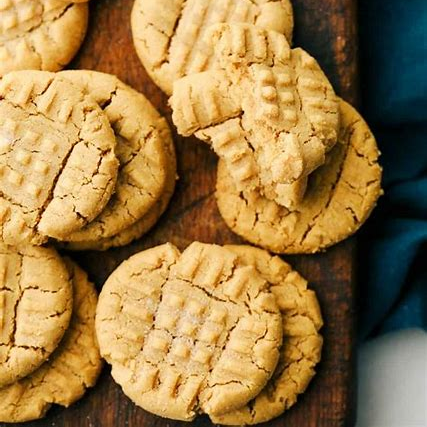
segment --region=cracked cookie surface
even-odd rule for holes
[[[72,310],[72,287],[66,267],[57,253],[53,249],[25,246],[15,248],[1,244],[0,249],[0,387],[8,385],[30,374],[49,358],[60,342],[69,324]]]
[[[59,74],[84,87],[87,93],[93,97],[105,112],[116,135],[116,154],[120,163],[115,191],[105,208],[97,218],[80,230],[66,236],[64,240],[71,243],[68,247],[81,249],[93,246],[104,246],[116,236],[140,221],[147,215],[154,218],[154,212],[160,212],[166,201],[172,192],[176,174],[176,158],[171,133],[166,121],[143,95],[123,83],[114,76],[92,71],[65,71]]]
[[[85,0],[81,1],[65,0],[0,0],[0,76],[12,71],[29,69],[51,71],[57,71],[69,63],[79,48],[85,36],[88,18],[88,6]]]
[[[0,231],[2,240],[10,244],[25,242],[40,244],[46,241],[48,237],[61,238],[81,228],[94,219],[104,208],[113,193],[117,176],[118,164],[114,151],[116,140],[107,118],[97,103],[83,93],[81,88],[58,74],[40,71],[11,72],[0,81]]]
[[[296,210],[289,210],[262,196],[256,191],[240,191],[236,188],[224,162],[220,161],[218,169],[216,198],[220,212],[227,224],[233,231],[252,243],[278,253],[314,253],[325,249],[345,239],[356,232],[366,220],[374,208],[378,199],[382,193],[381,186],[382,169],[378,162],[380,154],[374,137],[367,124],[356,110],[341,99],[340,103],[341,125],[339,142],[328,155],[325,165],[310,175],[307,193]]]
[[[174,419],[190,421],[199,413],[218,415],[242,406],[258,394],[271,376],[277,364],[282,337],[281,317],[274,296],[267,289],[268,285],[256,272],[254,267],[240,265],[232,252],[219,246],[203,244],[195,242],[182,253],[170,243],[137,254],[121,265],[108,279],[101,293],[96,315],[96,328],[102,356],[112,365],[112,376],[122,387],[125,394],[141,407],[157,415]]]
[[[216,424],[229,425],[251,425],[267,422],[279,416],[297,402],[298,395],[304,392],[315,374],[315,367],[320,360],[323,341],[319,331],[323,324],[320,308],[315,293],[307,288],[307,281],[285,262],[276,256],[271,256],[267,251],[248,246],[225,246],[237,255],[242,264],[255,266],[257,271],[270,285],[271,292],[275,295],[283,320],[283,344],[281,349],[279,362],[272,377],[258,396],[247,405],[237,410],[221,416],[211,416],[212,421]]]
[[[293,13],[291,4],[289,0],[207,0],[136,0],[132,12],[132,28],[134,43],[140,59],[150,76],[163,91],[171,96],[174,81],[184,76],[214,68],[215,62],[212,47],[206,44],[204,37],[207,29],[213,24],[231,22],[250,23],[269,30],[276,31],[283,34],[291,41],[293,28]]]
[[[166,152],[169,157],[166,175],[166,185],[162,193],[156,202],[143,216],[130,226],[116,234],[110,237],[92,240],[88,240],[79,242],[62,242],[61,246],[69,250],[81,251],[88,250],[105,251],[113,247],[119,247],[128,245],[135,240],[139,239],[151,229],[158,221],[165,211],[173,195],[176,181],[176,160],[174,147],[172,141],[169,148]]]
[[[338,100],[331,85],[316,61],[301,49],[291,49],[284,36],[276,32],[268,31],[246,24],[221,24],[211,28],[208,38],[215,51],[219,66],[218,70],[213,70],[185,77],[175,82],[173,95],[170,101],[173,111],[173,120],[180,134],[186,136],[194,135],[209,144],[225,163],[238,189],[258,189],[266,197],[288,207],[299,202],[305,190],[305,180],[308,175],[324,163],[326,154],[336,143],[339,124]],[[294,195],[290,206],[289,198]]]
[[[67,407],[82,397],[87,388],[94,386],[102,368],[102,360],[100,355],[95,332],[95,315],[97,300],[97,295],[94,285],[88,281],[86,273],[70,260],[65,260],[71,278],[73,289],[73,312],[69,327],[58,347],[48,360],[42,366],[29,376],[7,387],[0,389],[0,422],[23,422],[42,418],[53,403]]]

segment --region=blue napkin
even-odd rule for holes
[[[360,309],[360,335],[362,339],[392,330],[407,327],[427,327],[427,0],[360,0],[362,102],[362,112],[376,135],[383,157],[385,194],[373,216],[361,233],[359,252],[359,260],[361,292]]]

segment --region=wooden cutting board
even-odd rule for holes
[[[354,241],[348,241],[333,248],[323,255],[289,257],[285,258],[306,277],[318,294],[326,323],[323,332],[325,339],[323,358],[315,378],[296,406],[269,425],[279,427],[352,427],[354,423],[356,385],[354,363],[355,320]],[[214,198],[216,166],[216,158],[206,145],[198,143],[193,139],[184,139],[175,135],[180,179],[169,209],[155,229],[140,241],[128,247],[101,253],[80,253],[72,255],[84,267],[100,290],[109,273],[123,260],[142,249],[169,241],[184,249],[193,240],[213,243],[243,243],[226,226],[219,215]],[[293,0],[296,18],[295,45],[302,47],[318,59],[340,95],[353,104],[357,102],[357,49],[356,0]],[[170,119],[167,97],[152,83],[138,60],[133,47],[129,21],[133,0],[92,0],[89,32],[81,51],[73,63],[72,68],[91,69],[112,73],[146,95],[159,110]],[[68,409],[53,407],[44,420],[26,424],[27,426],[84,427],[174,427],[188,424],[169,421],[148,414],[131,403],[109,376],[109,368],[105,367],[97,386],[88,392],[82,400]],[[191,424],[198,426],[212,425],[205,416]]]

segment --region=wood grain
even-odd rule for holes
[[[325,342],[323,357],[317,376],[297,405],[270,425],[279,427],[338,427],[354,425],[355,395],[354,344],[355,331],[354,242],[350,241],[337,246],[326,253],[314,256],[287,257],[288,261],[302,272],[319,295],[326,323],[324,330]],[[74,258],[87,270],[100,289],[107,276],[119,263],[130,255],[144,248],[170,241],[183,248],[195,240],[219,243],[237,243],[242,242],[229,231],[219,215],[214,198],[216,159],[206,146],[191,139],[184,139],[175,135],[179,166],[180,179],[169,210],[153,231],[141,241],[127,247],[100,254],[91,252],[75,254]],[[340,95],[351,102],[357,102],[357,49],[356,0],[294,0],[296,20],[295,44],[303,47],[318,59]],[[86,41],[71,67],[93,69],[115,74],[124,81],[144,93],[162,113],[171,119],[167,99],[148,78],[133,49],[129,23],[132,0],[92,0],[90,28]],[[113,382],[106,367],[96,388],[88,392],[84,399],[67,409],[53,406],[46,419],[26,424],[30,426],[81,427],[166,427],[174,427],[189,424],[169,422],[150,415],[133,405]],[[211,425],[207,418],[202,417],[192,424],[199,426]]]

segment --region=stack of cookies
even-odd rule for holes
[[[96,330],[102,356],[112,365],[112,376],[125,392],[137,405],[154,414],[176,420],[191,421],[199,414],[207,414],[213,422],[228,425],[254,424],[268,421],[278,416],[295,403],[298,395],[304,391],[314,375],[314,369],[320,358],[322,337],[318,334],[323,322],[315,293],[307,288],[307,282],[285,262],[263,250],[247,246],[219,246],[194,242],[182,253],[171,244],[159,246],[134,255],[115,270],[106,282],[100,295],[96,316]]]
[[[220,158],[217,182],[218,207],[226,223],[233,231],[252,243],[277,253],[312,253],[320,251],[352,235],[367,219],[381,194],[381,168],[378,163],[379,152],[373,135],[361,116],[349,105],[338,97],[316,60],[300,48],[292,49],[290,45],[293,27],[292,9],[288,0],[239,1],[227,0],[192,0],[179,5],[166,0],[136,0],[132,16],[134,40],[140,59],[155,82],[169,95],[175,124],[180,134],[186,136],[194,135],[211,146]]]
[[[53,240],[70,249],[90,249],[103,250],[113,246],[124,245],[139,237],[153,226],[165,209],[173,192],[176,178],[176,165],[174,148],[168,125],[144,96],[122,83],[114,76],[88,71],[66,71],[55,74],[41,71],[9,72],[0,82],[0,234],[2,241],[11,245],[29,243],[37,246]]]
[[[97,301],[96,290],[83,271],[70,260],[61,258],[53,249],[27,246],[11,247],[0,243],[0,422],[21,422],[41,418],[53,403],[67,407],[81,397],[87,388],[95,384],[102,366],[102,362],[95,334],[95,313]]]
[[[62,259],[56,251],[42,246],[49,242],[71,249],[89,249],[104,250],[113,246],[125,245],[151,228],[166,208],[174,189],[176,177],[175,153],[169,127],[145,97],[119,81],[116,77],[92,71],[67,71],[56,73],[44,71],[17,71],[6,74],[0,81],[0,403],[0,421],[13,422],[26,421],[42,417],[53,403],[68,406],[82,396],[87,388],[95,384],[102,365],[95,330],[96,291],[84,272],[68,259]]]

